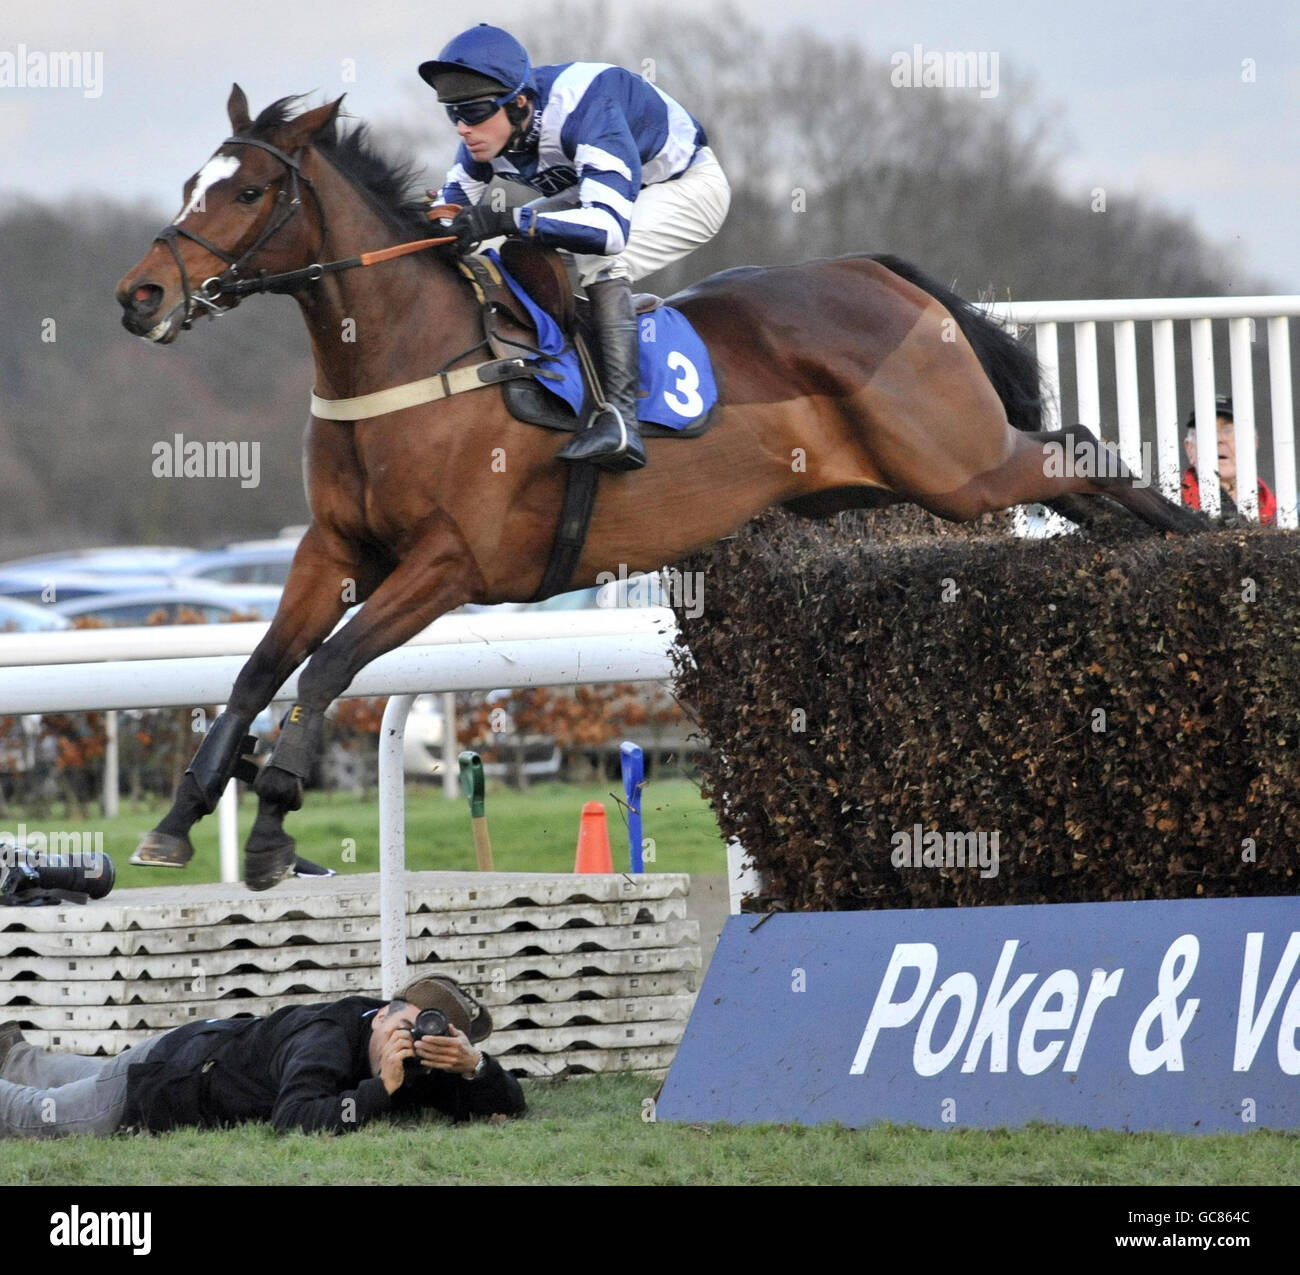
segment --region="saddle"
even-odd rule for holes
[[[499,255],[504,267],[539,309],[557,323],[564,337],[578,348],[583,374],[584,400],[575,416],[561,400],[544,389],[532,375],[521,376],[516,368],[499,381],[505,406],[516,419],[548,429],[573,433],[587,426],[597,397],[593,390],[590,350],[594,334],[585,303],[575,298],[564,263],[557,250],[507,238]],[[492,261],[484,256],[467,256],[457,263],[471,284],[480,305],[485,338],[496,360],[513,361],[540,356],[536,325]],[[557,530],[539,586],[531,601],[539,601],[569,589],[586,538],[601,470],[591,464],[571,464],[568,471]],[[647,422],[640,425],[642,438],[693,438],[705,433],[717,415],[716,406],[687,429],[673,429]],[[636,314],[648,313],[664,303],[651,293],[635,296]],[[454,205],[441,205],[426,213],[431,220],[459,211]]]
[[[557,324],[567,341],[577,337],[592,349],[595,336],[587,301],[574,295],[563,259],[555,249],[508,238],[499,253],[503,265],[532,301]],[[483,312],[485,335],[495,358],[506,359],[538,355],[536,328],[530,315],[490,259],[480,256],[462,257],[458,266],[470,281]],[[562,402],[531,377],[506,380],[501,385],[505,406],[516,419],[548,429],[572,433],[584,428],[594,408],[593,388],[584,374],[585,399],[576,417]],[[639,427],[643,438],[698,438],[710,428],[717,414],[713,410],[681,430],[643,421]],[[664,299],[652,293],[636,293],[633,298],[637,315],[651,312],[664,304]]]

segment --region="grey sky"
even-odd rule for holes
[[[927,51],[996,51],[1003,77],[1030,78],[1059,121],[1067,149],[1061,177],[1068,191],[1140,192],[1168,210],[1190,214],[1213,240],[1238,246],[1243,271],[1270,279],[1277,290],[1300,292],[1300,163],[1300,18],[1288,0],[1159,0],[1136,7],[1131,0],[1096,0],[1086,5],[918,0],[813,0],[797,10],[785,0],[747,0],[737,6],[749,19],[773,31],[797,25],[858,42],[881,58],[919,43]],[[494,0],[490,13],[412,0],[231,0],[218,4],[188,0],[49,0],[42,8],[0,0],[0,50],[90,50],[103,52],[103,95],[89,100],[77,89],[0,88],[0,145],[6,158],[0,190],[47,197],[142,199],[169,215],[179,207],[180,185],[221,141],[228,85],[238,78],[255,109],[290,91],[348,92],[349,111],[379,123],[409,115],[425,91],[414,73],[415,63],[476,17],[507,25],[545,12],[545,0]],[[430,134],[453,144],[448,123],[430,111]],[[343,59],[355,59],[356,82],[342,83]],[[589,56],[580,30],[573,37],[573,58]],[[1255,82],[1243,82],[1243,59],[1255,59]],[[718,7],[697,1],[692,10]]]

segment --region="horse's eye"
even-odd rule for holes
[[[256,202],[261,197],[264,192],[264,188],[253,186],[242,189],[237,197],[239,202],[246,204],[251,204]]]

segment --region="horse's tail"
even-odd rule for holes
[[[1018,430],[1035,431],[1042,429],[1043,403],[1038,362],[1026,347],[976,307],[911,264],[891,255],[873,255],[872,259],[933,297],[949,311],[969,343],[1003,404],[1010,424]]]

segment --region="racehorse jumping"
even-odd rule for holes
[[[1111,497],[1155,529],[1188,532],[1206,523],[1142,485],[1083,427],[1043,432],[1037,363],[1012,337],[960,298],[893,257],[854,256],[787,267],[724,271],[671,298],[709,349],[719,393],[714,425],[697,438],[647,440],[653,454],[645,470],[602,477],[584,546],[570,577],[551,591],[590,586],[601,571],[654,570],[726,536],[767,507],[782,504],[807,517],[907,501],[958,522],[1026,502],[1045,502],[1077,521],[1088,520],[1089,498]],[[300,806],[327,708],[363,667],[461,604],[518,601],[535,597],[555,541],[568,469],[555,457],[566,438],[513,418],[497,385],[354,421],[310,417],[305,442],[305,475],[311,522],[295,555],[278,611],[187,771],[167,815],[140,845],[156,861],[184,864],[192,853],[188,833],[245,763],[247,729],[295,668],[307,661],[279,740],[255,781],[259,812],[245,848],[245,882],[266,890],[293,869],[296,851],[284,817]],[[154,343],[169,344],[199,313],[227,311],[254,290],[282,291],[295,297],[309,331],[319,398],[363,396],[481,360],[483,330],[480,304],[451,251],[439,247],[400,256],[370,270],[359,255],[438,234],[412,190],[410,170],[381,159],[361,125],[344,134],[336,119],[342,99],[293,115],[296,98],[281,99],[253,118],[237,85],[227,104],[232,134],[185,187],[185,208],[117,287],[127,330]],[[1063,475],[1047,454],[1063,446],[1082,461]],[[330,634],[353,601],[365,604],[337,633]]]

